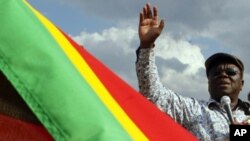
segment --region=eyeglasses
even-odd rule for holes
[[[227,68],[223,69],[217,68],[212,68],[214,69],[210,69],[212,70],[208,73],[213,76],[217,76],[221,74],[223,72],[224,72],[229,76],[233,76],[241,72],[237,71],[237,69],[235,68]]]

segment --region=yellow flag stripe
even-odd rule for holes
[[[134,140],[143,141],[147,141],[148,139],[142,132],[134,123],[123,110],[119,105],[113,98],[105,87],[81,56],[70,43],[58,29],[48,20],[37,11],[25,1],[24,1],[30,8],[49,31],[54,38],[58,43],[61,48],[65,53],[76,68],[80,73],[84,79],[88,82],[97,95],[108,109],[114,116],[121,125],[127,132],[131,137]]]

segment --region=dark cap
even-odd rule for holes
[[[218,64],[218,63],[223,61],[230,62],[236,65],[241,71],[242,73],[244,70],[244,66],[241,60],[235,56],[225,53],[218,53],[214,54],[207,59],[205,63],[207,77],[208,75],[209,70],[213,67],[213,66]]]

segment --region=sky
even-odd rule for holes
[[[138,83],[135,68],[135,63],[136,57],[135,50],[139,47],[138,26],[139,13],[147,2],[151,5],[157,7],[159,12],[159,18],[165,20],[165,27],[161,35],[155,42],[156,46],[155,50],[156,58],[156,62],[161,80],[164,85],[181,95],[205,100],[209,99],[208,87],[204,64],[205,60],[211,55],[218,52],[224,52],[232,54],[239,57],[244,63],[245,67],[244,79],[245,83],[240,95],[240,99],[247,100],[247,96],[250,91],[250,62],[248,59],[250,42],[249,37],[250,29],[249,25],[250,21],[250,1],[246,0],[225,0],[223,1],[213,0],[125,0],[47,0],[28,0],[30,4],[39,11],[57,26],[72,37],[75,41],[81,45],[130,85],[138,91]]]

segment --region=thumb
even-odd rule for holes
[[[241,125],[243,123],[240,123],[234,116],[234,120],[232,124],[237,125]]]
[[[164,20],[161,20],[159,26],[160,31],[162,31],[164,27]]]

